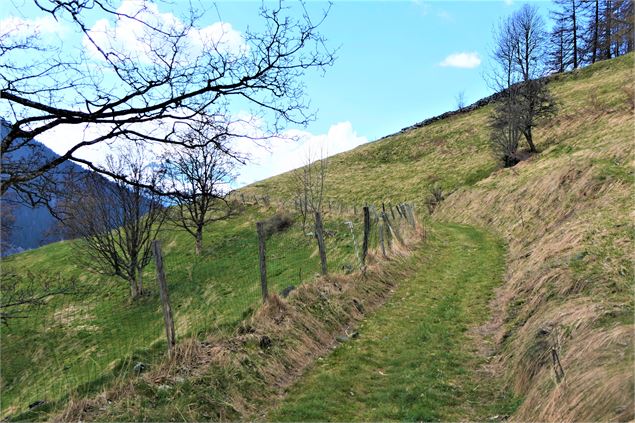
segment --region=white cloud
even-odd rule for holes
[[[240,187],[276,175],[298,168],[304,165],[309,155],[314,159],[318,158],[322,154],[329,156],[343,152],[368,142],[367,137],[359,136],[354,130],[350,121],[346,121],[332,125],[326,134],[312,134],[308,132],[299,130],[290,130],[283,134],[287,137],[269,141],[269,148],[265,149],[257,146],[253,143],[247,146],[252,157],[252,161],[242,168],[237,182]]]
[[[60,155],[64,154],[77,144],[83,141],[93,139],[102,135],[107,134],[110,127],[102,124],[98,125],[89,125],[85,124],[77,125],[64,124],[47,131],[38,136],[36,139],[44,144],[56,153]],[[85,159],[97,164],[104,164],[106,156],[113,150],[113,142],[103,142],[92,146],[83,147],[77,151],[75,155],[79,158]]]
[[[9,34],[12,36],[21,36],[37,34],[59,34],[65,31],[65,27],[51,16],[44,16],[32,19],[25,19],[13,16],[11,16],[4,19],[0,20],[0,34]]]
[[[283,132],[280,137],[270,138],[263,142],[258,142],[248,138],[236,138],[231,146],[240,154],[249,156],[248,164],[240,167],[236,185],[242,186],[301,167],[306,163],[307,158],[316,159],[321,155],[330,156],[349,150],[369,141],[366,137],[358,135],[349,121],[333,124],[325,134],[313,134],[304,130],[292,129]],[[65,153],[79,142],[93,139],[108,132],[112,127],[103,124],[95,125],[66,125],[58,126],[40,135],[37,139],[60,155]],[[103,166],[107,155],[131,142],[130,140],[111,140],[79,149],[75,156]],[[237,123],[231,131],[241,133],[248,137],[259,138],[264,136],[261,128],[262,122],[244,112],[234,117]],[[161,126],[156,122],[151,122],[141,125],[135,124],[135,130],[154,136],[160,137],[172,123]],[[165,151],[164,146],[157,143],[146,146],[150,161]]]
[[[443,67],[449,67],[462,68],[469,69],[477,67],[481,64],[481,60],[477,52],[463,52],[451,54],[444,59],[439,65]]]
[[[503,0],[504,2],[507,6],[511,6],[513,2],[513,0]]]
[[[170,13],[161,13],[157,5],[151,2],[140,0],[123,0],[116,12],[133,18],[123,17],[118,18],[114,24],[106,19],[98,20],[90,30],[88,34],[92,41],[85,35],[83,39],[83,45],[94,58],[104,59],[93,43],[105,50],[112,50],[123,53],[140,62],[151,63],[153,58],[168,57],[173,53],[170,47],[164,43],[162,37],[157,38],[155,33],[148,25],[166,32],[183,30],[184,24],[177,17]],[[184,63],[198,56],[204,48],[208,50],[213,49],[222,54],[241,55],[249,50],[241,33],[233,29],[231,24],[224,22],[218,22],[200,29],[194,28],[187,31],[187,48],[182,48],[177,60]]]

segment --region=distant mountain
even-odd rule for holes
[[[2,237],[3,244],[2,255],[6,256],[61,240],[60,231],[56,231],[57,221],[45,206],[32,207],[17,201],[17,193],[10,190],[0,198],[0,210],[9,211],[14,220],[7,238],[3,232]],[[47,161],[59,156],[39,141],[33,140],[30,144],[30,148],[24,148],[6,155],[2,159],[3,163],[7,161],[14,161],[26,158],[26,155],[35,154]],[[79,174],[90,172],[73,162],[66,162],[59,167],[60,174],[72,171]],[[8,122],[0,117],[0,139],[4,139],[8,131]],[[57,174],[51,176],[55,180],[62,182],[62,176]],[[57,200],[53,197],[53,203]]]

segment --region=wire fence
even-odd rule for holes
[[[192,237],[183,231],[167,230],[161,234],[163,266],[177,340],[192,336],[200,338],[231,333],[239,323],[252,314],[263,301],[259,247],[261,240],[265,244],[266,284],[268,293],[284,297],[300,285],[314,282],[324,269],[317,239],[320,231],[323,239],[328,274],[348,274],[362,271],[370,262],[392,254],[406,235],[417,229],[413,206],[407,204],[358,206],[330,202],[321,215],[322,227],[318,228],[310,215],[303,226],[300,214],[292,202],[282,203],[263,197],[252,202],[245,198],[244,212],[231,221],[219,223],[205,241],[201,255],[195,255]],[[126,290],[116,288],[110,280],[95,278],[90,281],[97,288],[80,296],[57,296],[25,318],[2,328],[2,418],[19,415],[47,404],[62,404],[70,398],[96,394],[112,383],[144,371],[164,358],[167,340],[161,300],[155,278],[156,267],[152,262],[143,275],[147,295],[136,301],[129,301]],[[256,230],[256,221],[268,222],[275,220],[263,240]]]

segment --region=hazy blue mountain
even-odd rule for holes
[[[61,239],[61,235],[54,230],[57,222],[45,206],[31,207],[27,205],[13,201],[17,198],[16,193],[11,190],[0,199],[0,207],[10,207],[15,221],[7,240],[2,233],[3,241],[9,246],[4,250],[4,255],[13,254],[22,250],[35,248]],[[19,160],[30,154],[36,154],[44,160],[49,160],[59,156],[39,141],[34,140],[30,143],[31,148],[23,148],[2,158],[2,162]],[[84,173],[89,172],[73,162],[65,162],[58,170]],[[0,139],[4,138],[8,131],[7,122],[0,117]],[[56,174],[52,178],[61,182],[62,177]]]

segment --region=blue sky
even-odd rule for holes
[[[310,131],[320,133],[327,131],[330,125],[337,122],[350,121],[357,132],[372,141],[411,124],[456,107],[456,94],[464,90],[466,102],[470,103],[492,93],[483,80],[482,73],[487,66],[492,26],[523,3],[502,1],[335,1],[321,31],[329,40],[331,46],[339,47],[338,58],[333,67],[323,76],[313,74],[307,79],[308,93],[313,103],[319,110],[318,120],[309,126]],[[245,9],[254,4],[243,2],[220,2],[219,7],[223,19],[240,28],[246,21]],[[476,53],[482,62],[471,69],[440,65],[447,56],[458,53]],[[309,10],[320,11],[324,6],[323,2],[309,2]],[[550,2],[535,2],[547,15]]]
[[[482,77],[488,66],[488,53],[492,44],[492,26],[523,3],[515,1],[418,1],[335,1],[320,31],[328,40],[330,48],[339,48],[334,65],[324,75],[314,72],[305,76],[306,91],[313,107],[318,110],[317,119],[306,128],[289,128],[302,136],[300,143],[281,142],[271,146],[270,151],[252,151],[255,161],[243,169],[237,183],[241,185],[299,166],[305,158],[308,146],[323,148],[331,154],[349,149],[359,144],[377,139],[428,117],[456,108],[456,95],[463,90],[466,105],[492,93]],[[217,4],[218,14],[212,13],[205,24],[212,24],[220,18],[238,32],[243,32],[247,26],[257,30],[259,2],[237,1],[222,1]],[[32,0],[2,0],[0,8],[0,25],[11,17],[35,21],[40,16],[32,6]],[[54,150],[60,152],[66,147],[59,142],[60,138],[74,138],[69,134],[52,134],[42,140]],[[161,13],[173,11],[188,5],[184,0],[172,0],[172,6],[158,2]],[[328,5],[322,2],[308,2],[307,9],[316,15]],[[536,2],[546,17],[551,4],[546,1]]]

